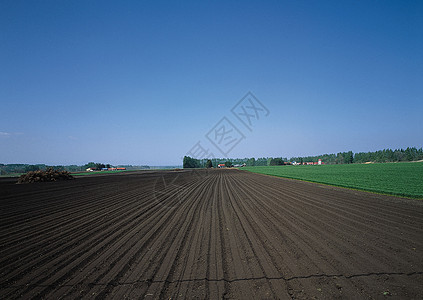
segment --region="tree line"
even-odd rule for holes
[[[72,165],[65,166],[61,165],[57,165],[35,164],[0,164],[0,175],[17,174],[22,173],[26,173],[30,171],[46,170],[51,168],[55,170],[62,171],[76,172],[85,171],[84,166]]]
[[[299,157],[295,157],[289,158],[291,162],[295,161],[300,163],[303,162],[316,162],[320,159],[326,164],[341,164],[358,163],[375,162],[379,163],[390,162],[417,161],[423,159],[423,148],[408,147],[405,149],[397,149],[393,150],[389,148],[372,152],[363,152],[353,153],[352,151],[344,152],[340,152],[336,154],[326,154],[314,156]]]
[[[314,156],[293,157],[289,158],[284,157],[238,158],[231,159],[225,158],[196,159],[188,156],[183,157],[183,168],[195,168],[216,167],[221,164],[241,165],[245,163],[248,166],[265,166],[286,165],[294,163],[318,162],[320,160],[325,164],[344,164],[359,163],[374,162],[378,163],[391,162],[416,161],[423,160],[423,148],[409,147],[405,149],[386,149],[373,152],[362,152],[354,153],[351,151],[329,154],[325,154]]]
[[[233,159],[223,158],[199,159],[196,159],[189,156],[185,156],[183,160],[183,168],[207,168],[216,167],[220,164],[225,164],[226,167],[237,165],[256,166],[280,165],[287,164],[288,162],[287,158],[271,158],[267,157],[257,158],[237,158]]]
[[[113,166],[109,164],[90,162],[84,165],[57,165],[35,164],[0,164],[0,175],[4,175],[26,173],[30,171],[46,170],[51,168],[58,171],[79,172],[85,171],[87,168],[91,168],[99,170],[103,168],[118,167],[124,167],[128,170],[149,169],[151,167],[144,165],[139,166],[127,165],[121,165]]]

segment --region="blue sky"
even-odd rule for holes
[[[90,161],[118,164],[181,165],[181,158],[199,141],[216,156],[223,156],[204,136],[225,115],[246,137],[228,155],[232,157],[248,157],[313,155],[351,150],[355,152],[423,145],[423,1],[218,1],[187,1],[181,2],[145,1],[0,1],[0,163],[83,164]],[[269,115],[256,121],[250,132],[231,114],[231,109],[250,90],[269,110]]]

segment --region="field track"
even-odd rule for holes
[[[82,177],[65,182],[18,185],[5,179],[0,179],[0,299],[31,298],[116,298],[168,299],[173,298],[218,298],[255,299],[272,298],[289,299],[332,298],[355,299],[382,298],[423,299],[423,201],[385,196],[234,170],[154,171]]]

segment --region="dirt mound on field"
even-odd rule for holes
[[[20,184],[25,183],[46,182],[56,181],[63,180],[67,180],[74,179],[74,178],[69,172],[65,171],[60,171],[52,169],[48,169],[44,171],[38,170],[40,171],[33,171],[27,172],[27,173],[20,176],[17,183]]]

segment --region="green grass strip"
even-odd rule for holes
[[[245,167],[241,169],[257,173],[307,181],[318,183],[379,193],[419,199],[423,199],[423,162],[412,162],[408,163],[395,163],[361,164],[330,165],[296,166],[267,166]]]

